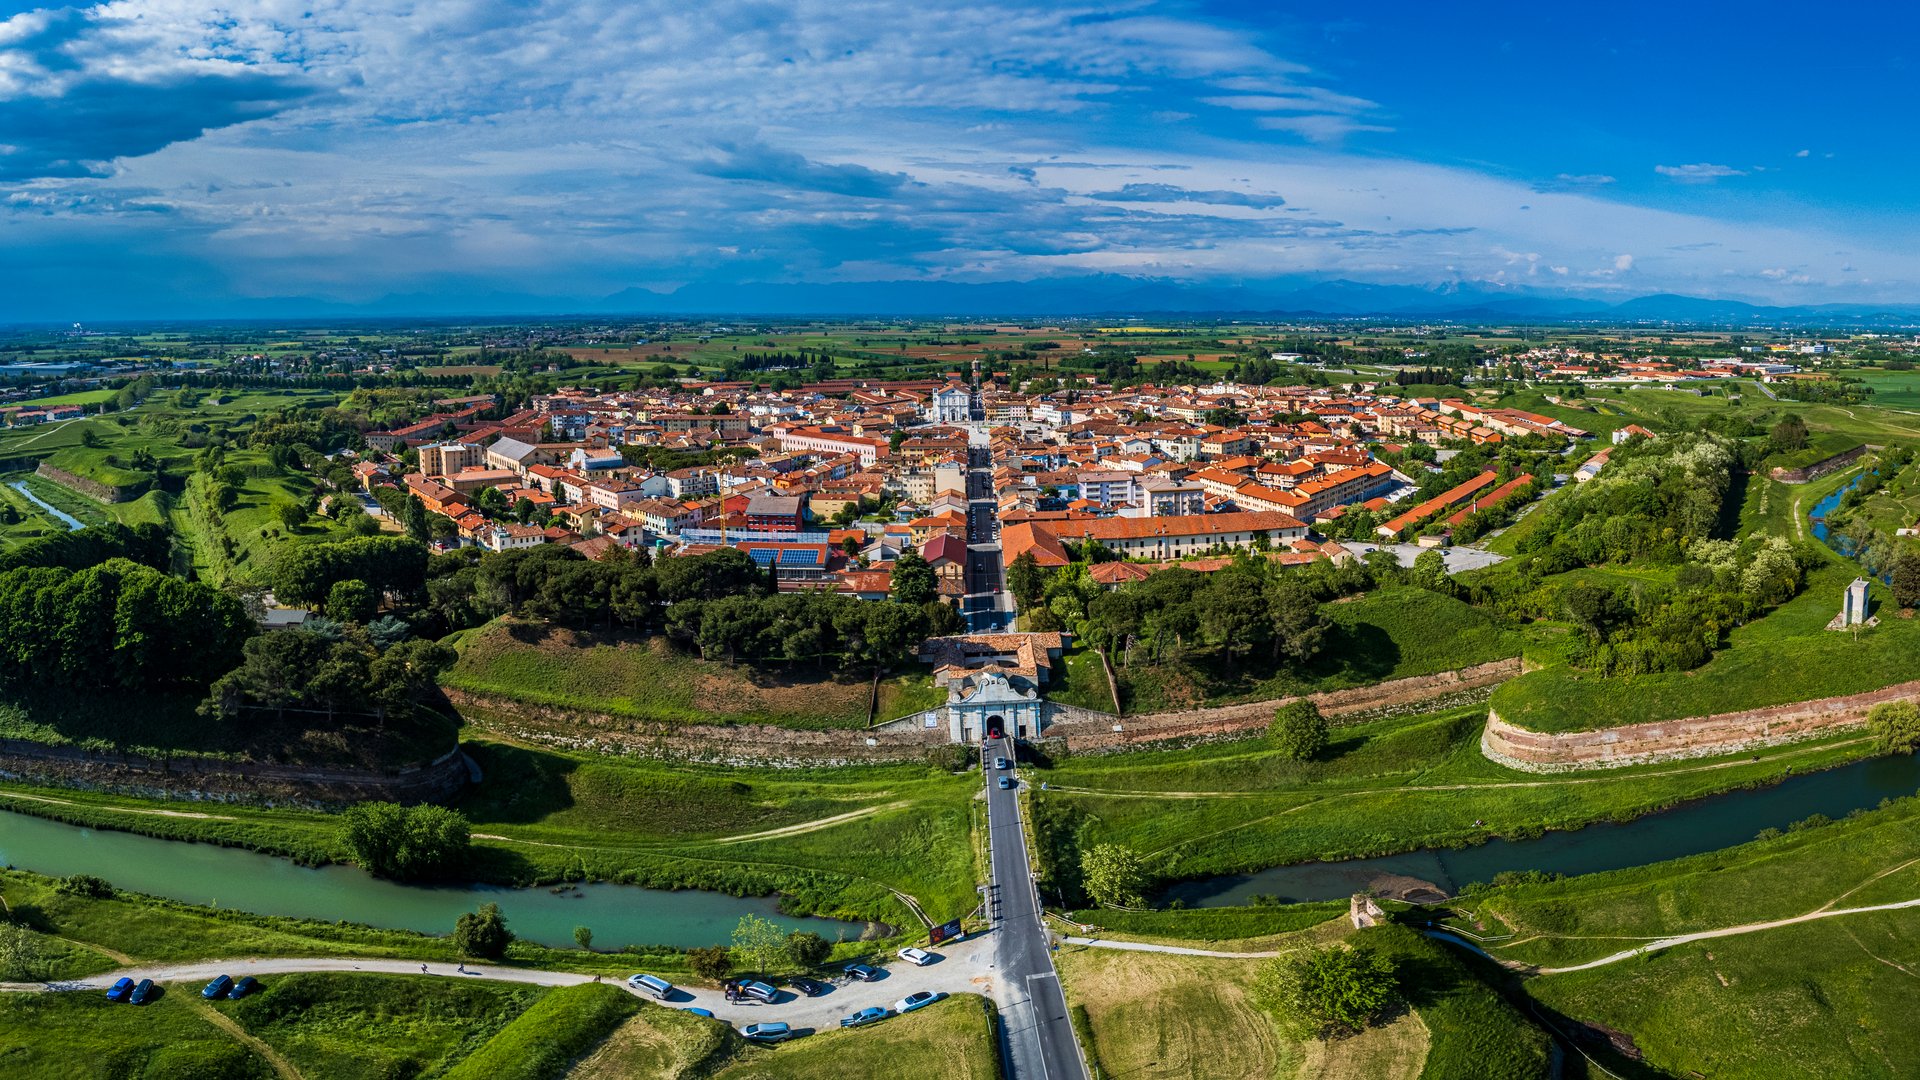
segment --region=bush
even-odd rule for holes
[[[1920,749],[1920,706],[1909,700],[1883,702],[1869,710],[1868,721],[1882,752],[1889,754],[1912,754]]]
[[[514,937],[496,903],[484,903],[477,911],[459,915],[452,938],[457,949],[464,955],[480,958],[497,960],[504,956]]]
[[[820,934],[810,931],[795,931],[788,936],[786,946],[788,956],[795,966],[803,970],[815,968],[825,962],[832,951],[832,943],[823,938]]]
[[[1148,883],[1148,875],[1138,854],[1128,848],[1118,845],[1107,844],[1094,847],[1083,854],[1080,863],[1083,887],[1094,902],[1104,907],[1138,907],[1144,904],[1143,894]]]
[[[116,894],[112,885],[104,879],[94,875],[81,873],[67,876],[56,881],[55,889],[62,894],[91,899],[110,899]]]
[[[1255,985],[1255,999],[1272,1013],[1279,1027],[1294,1038],[1317,1037],[1322,1039],[1353,1034],[1372,1024],[1398,997],[1394,960],[1363,943],[1354,945],[1310,946],[1275,959],[1262,970]]]
[[[1269,727],[1269,738],[1275,749],[1283,755],[1297,761],[1310,760],[1323,752],[1328,742],[1329,724],[1311,700],[1300,699],[1279,707]]]
[[[715,945],[690,949],[686,954],[690,970],[698,977],[711,981],[722,981],[732,973],[732,960],[730,950],[724,946]]]
[[[470,828],[466,819],[456,811],[433,805],[404,807],[391,803],[360,803],[342,813],[341,839],[361,867],[376,875],[399,879],[416,879],[443,876],[463,866],[470,847]]]

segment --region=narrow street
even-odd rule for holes
[[[994,770],[995,755],[1010,755],[1013,749],[1002,739],[983,745],[982,764],[987,780],[991,876],[987,902],[991,940],[995,943],[1000,991],[1002,1038],[1009,1075],[1015,1080],[1084,1080],[1088,1074],[1069,1019],[1063,990],[1053,964],[1046,927],[1025,844],[1017,788],[1001,789],[996,782],[1000,776],[1018,777],[1014,768]]]

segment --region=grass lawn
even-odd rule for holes
[[[64,405],[90,405],[112,400],[119,392],[113,389],[97,389],[35,398],[14,404],[25,407]]]
[[[969,994],[956,996],[907,1015],[892,1017],[867,1028],[824,1030],[804,1038],[771,1047],[746,1046],[732,1064],[713,1075],[719,1080],[820,1080],[837,1077],[913,1076],[919,1080],[997,1080],[1001,1076],[992,1009],[984,998]]]
[[[484,1045],[444,1074],[450,1080],[556,1080],[567,1072],[571,1063],[594,1049],[601,1041],[644,1007],[638,999],[619,986],[603,983],[567,986],[548,991]]]
[[[464,635],[458,642],[459,661],[442,682],[458,689],[540,705],[654,722],[725,724],[760,723],[809,728],[859,728],[867,725],[871,685],[868,679],[801,669],[766,668],[706,661],[674,651],[663,638],[589,633],[499,620]],[[929,709],[944,701],[944,692],[933,687],[929,675],[919,671],[882,680],[879,718],[886,719]]]
[[[1307,1048],[1282,1037],[1268,1016],[1249,1000],[1249,990],[1263,962],[1067,946],[1058,955],[1058,964],[1071,1011],[1082,1021],[1081,1035],[1091,1043],[1083,1048],[1101,1076],[1157,1078],[1279,1077],[1298,1075]],[[1319,1076],[1387,1079],[1416,1077],[1425,1048],[1423,1038],[1383,1040],[1407,1044],[1387,1072],[1325,1071]],[[1424,1036],[1415,1022],[1401,1030]],[[1348,1043],[1373,1042],[1365,1035]]]
[[[1920,1048],[1910,1016],[1912,973],[1920,963],[1920,935],[1908,911],[1852,915],[1689,944],[1583,971],[1533,976],[1525,991],[1574,1023],[1595,1023],[1626,1032],[1660,1074],[1741,1077],[1889,1077],[1906,1075]],[[1920,801],[1904,799],[1858,817],[1712,853],[1622,871],[1492,889],[1456,904],[1470,928],[1495,937],[1486,947],[1498,957],[1551,967],[1589,962],[1654,938],[1783,918],[1822,909],[1868,906],[1920,897]],[[1601,1054],[1609,1068],[1625,1068],[1618,1055]]]
[[[1578,731],[1720,713],[1868,691],[1916,677],[1912,659],[1920,645],[1920,620],[1899,619],[1883,586],[1874,582],[1871,591],[1881,624],[1856,634],[1827,631],[1825,625],[1838,610],[1842,590],[1859,572],[1854,564],[1837,561],[1811,574],[1802,594],[1764,617],[1732,631],[1727,647],[1695,671],[1616,678],[1599,677],[1562,664],[1526,674],[1496,687],[1489,705],[1505,720],[1536,731]]]
[[[1519,773],[1487,761],[1478,748],[1479,725],[1470,712],[1457,711],[1383,720],[1342,730],[1323,760],[1303,765],[1282,760],[1257,739],[1174,751],[1152,751],[1067,759],[1040,773],[1050,789],[1034,797],[1055,800],[1077,819],[1080,846],[1117,842],[1140,852],[1165,881],[1244,872],[1317,859],[1340,859],[1476,843],[1493,836],[1525,837],[1546,829],[1575,829],[1598,821],[1624,820],[1709,794],[1777,779],[1789,762],[1799,771],[1840,763],[1868,752],[1861,738],[1820,741],[1733,757],[1559,777]]]
[[[1193,650],[1185,661],[1153,664],[1141,656],[1116,671],[1129,714],[1334,690],[1467,667],[1521,654],[1521,636],[1465,602],[1411,586],[1391,586],[1321,608],[1334,625],[1319,656],[1301,670],[1277,669],[1263,658],[1242,656],[1230,670],[1217,649]]]
[[[708,1075],[744,1044],[728,1024],[691,1015],[679,1009],[644,1004],[641,1010],[614,1030],[596,1050],[567,1073],[569,1080],[633,1080],[644,1077],[666,1080],[687,1080]]]
[[[1109,713],[1116,712],[1111,689],[1098,653],[1088,648],[1077,646],[1066,651],[1063,664],[1052,682],[1046,687],[1044,696],[1049,700]]]
[[[102,993],[0,994],[0,1075],[41,1080],[94,1080],[101,1077],[216,1078],[223,1080],[270,1080],[275,1073],[257,1054],[206,1019],[198,1007],[197,988],[166,987],[157,999],[142,1007],[107,1002]]]
[[[251,1034],[272,1046],[306,1075],[351,1080],[382,1080],[396,1076],[433,1075],[475,1050],[549,992],[542,988],[505,983],[396,975],[325,973],[280,975],[263,981],[264,990],[241,1001],[217,1005]],[[182,984],[174,992],[184,997],[195,988]]]

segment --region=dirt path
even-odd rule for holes
[[[194,812],[127,807],[108,804],[84,803],[58,798],[0,791],[1,798],[122,813],[166,817],[208,820],[233,821],[238,819],[231,816]]]
[[[1291,950],[1278,950],[1247,952],[1216,951],[1188,947],[1072,936],[1065,936],[1061,939],[1068,944],[1097,948],[1229,959],[1253,959],[1274,957]]]
[[[1799,916],[1656,939],[1646,944],[1579,965],[1553,968],[1534,967],[1514,961],[1498,961],[1506,966],[1540,975],[1548,975],[1582,971],[1612,964],[1648,953],[1698,941],[1749,934],[1833,917],[1920,907],[1920,898],[1891,903],[1844,909],[1823,908]]]
[[[203,999],[195,999],[194,1004],[197,1011],[206,1021],[249,1048],[270,1064],[281,1080],[305,1080],[297,1068],[270,1045],[245,1031],[236,1021],[215,1009]]]
[[[709,842],[716,844],[735,844],[805,834],[887,811],[905,808],[911,805],[910,801],[902,800],[889,803],[872,806],[834,816],[760,832],[717,839]]]

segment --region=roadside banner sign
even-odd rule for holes
[[[932,928],[930,932],[930,943],[936,945],[962,937],[964,933],[961,920],[954,920]]]

